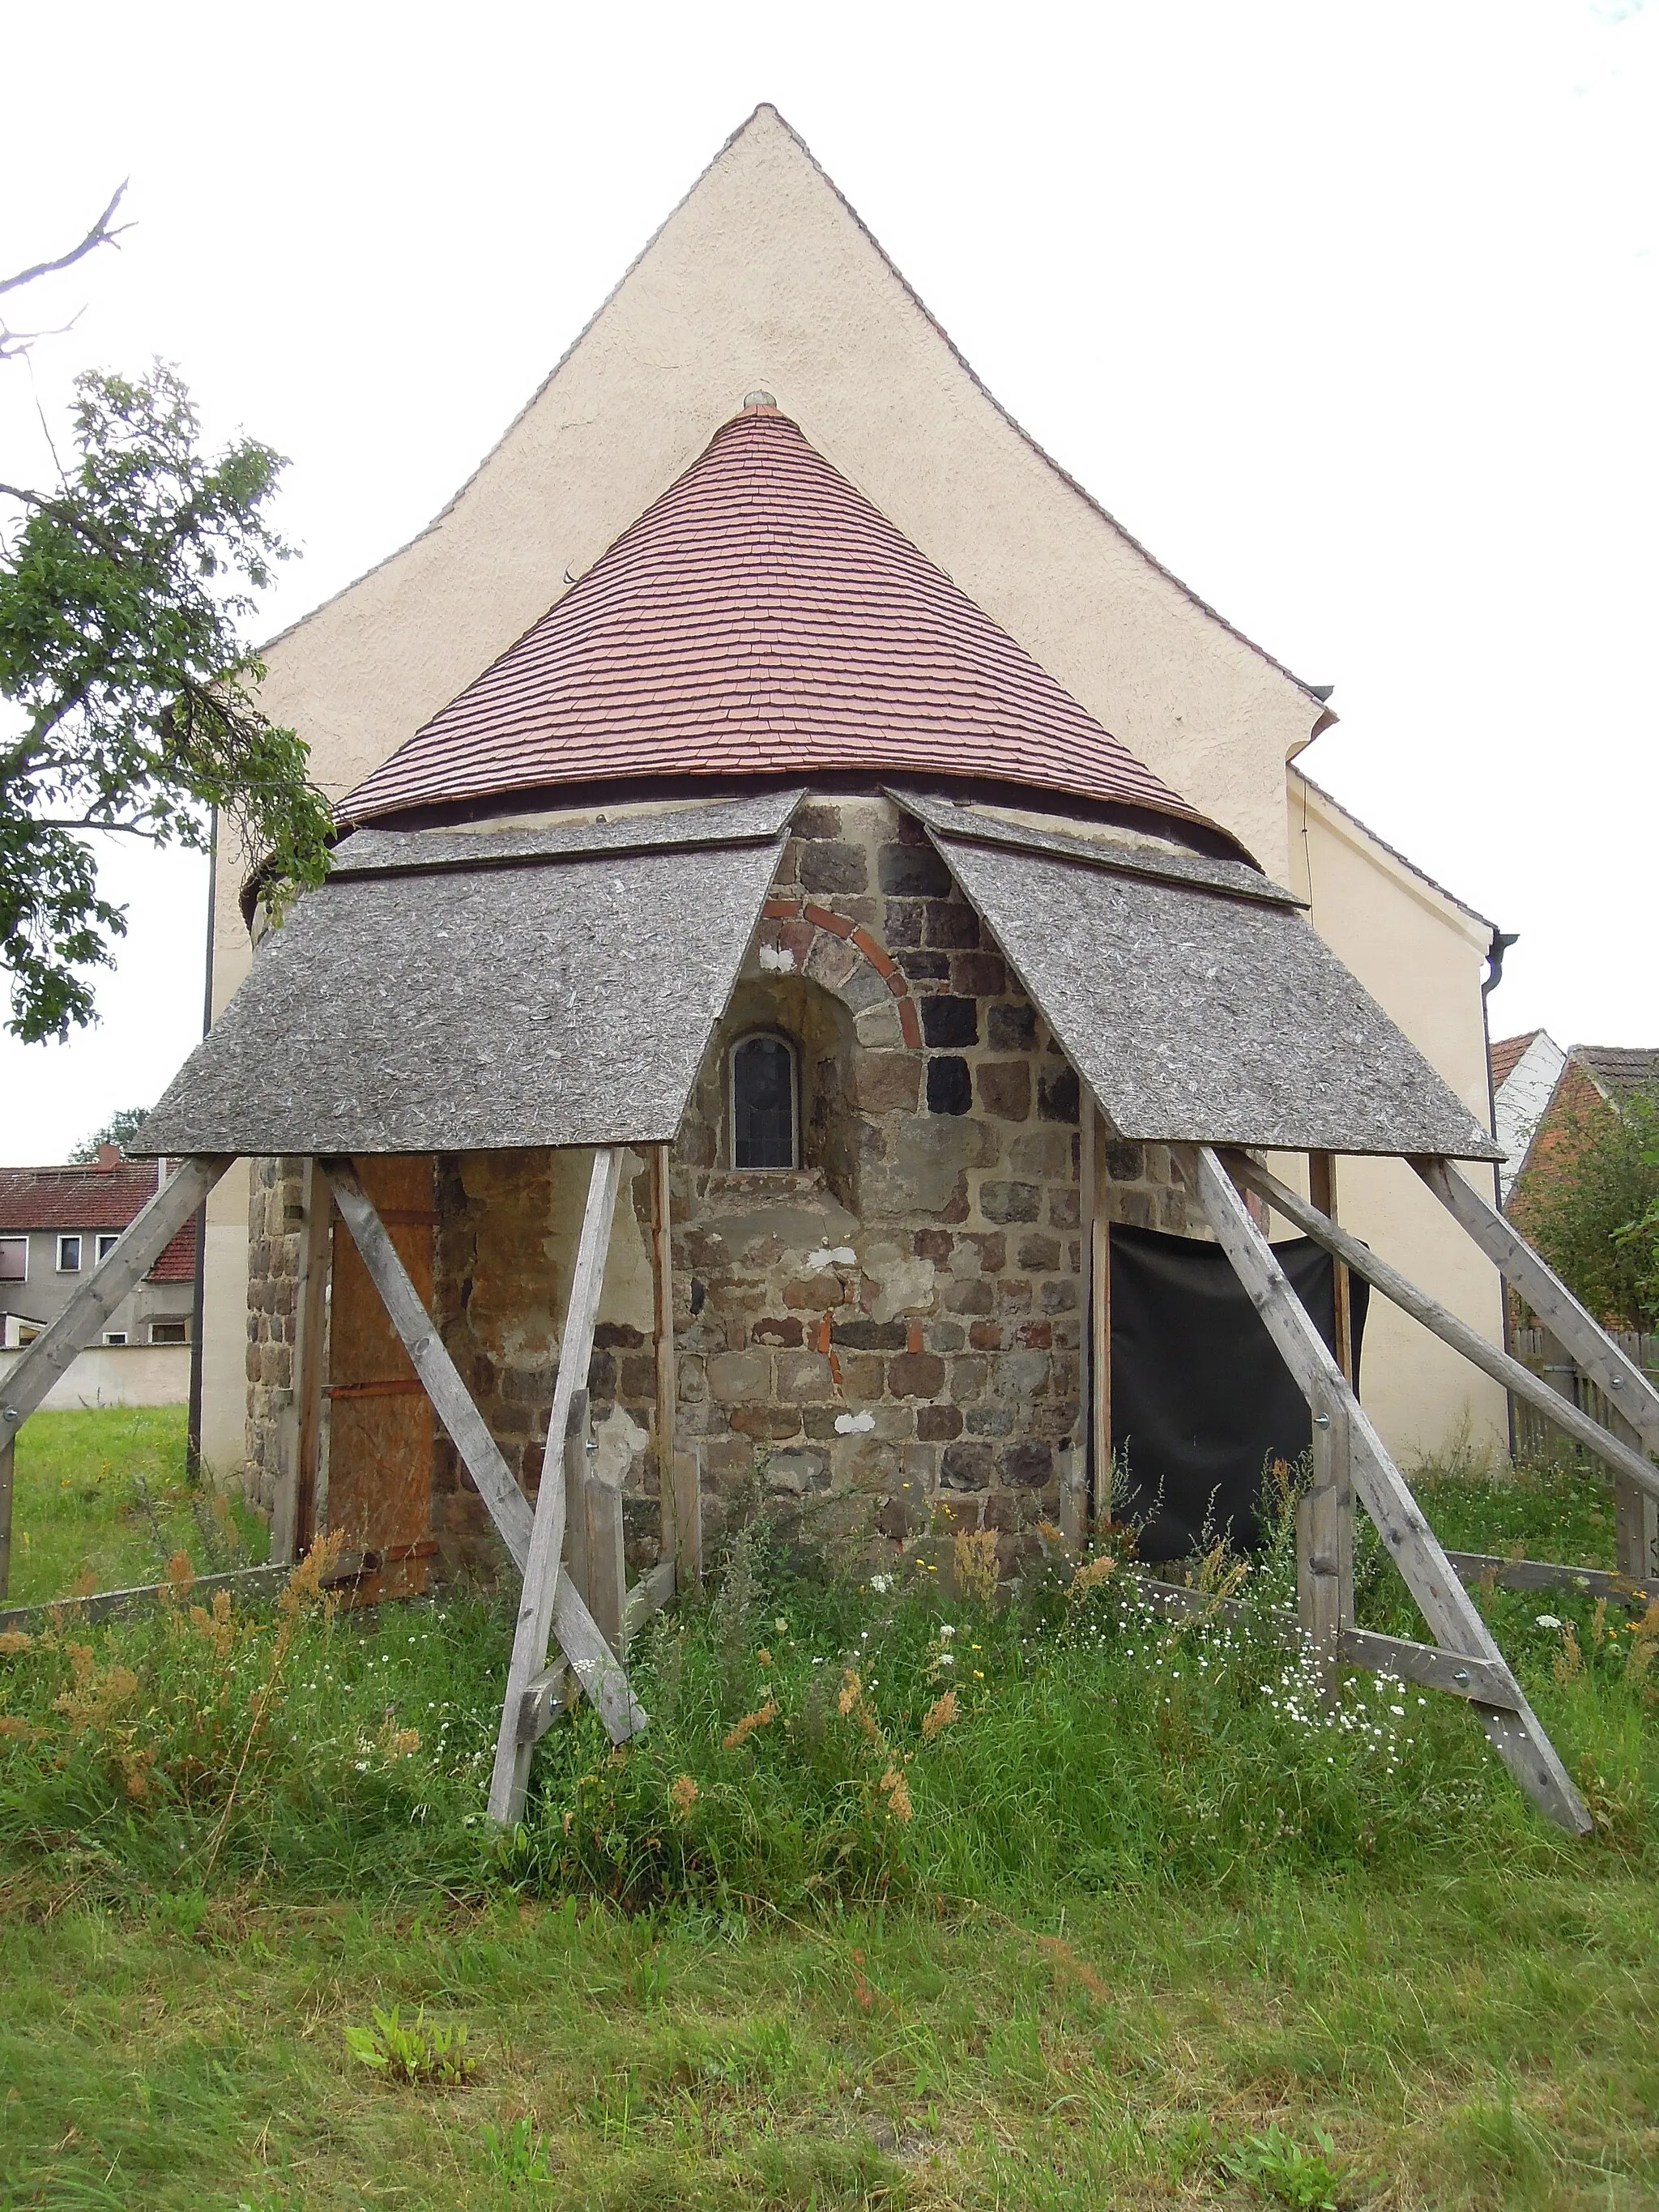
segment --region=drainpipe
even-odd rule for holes
[[[191,1479],[200,1474],[201,1466],[207,1208],[205,1200],[196,1216],[196,1232],[186,1449],[186,1473]],[[205,1036],[211,1024],[216,876],[216,808],[213,816],[210,845],[210,872],[205,945],[203,1033]]]

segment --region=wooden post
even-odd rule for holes
[[[588,1551],[588,1524],[585,1504],[588,1459],[590,1397],[585,1386],[573,1395],[563,1448],[567,1504],[565,1565],[569,1578],[582,1599],[592,1607]]]
[[[12,1448],[16,1432],[70,1365],[79,1351],[92,1341],[122,1300],[140,1282],[174,1236],[195,1213],[232,1163],[228,1156],[211,1156],[185,1160],[147,1203],[56,1318],[31,1343],[0,1386],[0,1598],[7,1592],[10,1554],[15,1460]]]
[[[654,1148],[653,1232],[656,1375],[656,1442],[659,1472],[660,1529],[659,1559],[674,1560],[677,1583],[682,1587],[696,1586],[702,1577],[701,1498],[695,1455],[687,1455],[690,1480],[684,1480],[675,1443],[678,1386],[672,1273],[671,1150],[664,1146]]]
[[[1335,1486],[1334,1514],[1338,1589],[1338,1621],[1342,1629],[1353,1627],[1353,1502],[1350,1451],[1345,1449],[1331,1456],[1332,1480]],[[1346,1262],[1333,1254],[1334,1348],[1338,1365],[1351,1390],[1355,1385],[1350,1274]],[[1336,1157],[1328,1151],[1309,1153],[1310,1186],[1313,1206],[1334,1223],[1337,1218]],[[1320,1462],[1322,1437],[1316,1423],[1314,1443],[1316,1481]]]
[[[1347,1420],[1354,1484],[1439,1644],[1455,1653],[1505,1667],[1503,1656],[1380,1440],[1212,1148],[1182,1146],[1178,1150],[1184,1178],[1199,1196],[1206,1218],[1314,1413],[1340,1410]],[[1575,1834],[1588,1834],[1593,1826],[1577,1789],[1516,1684],[1514,1707],[1472,1700],[1486,1734],[1519,1784],[1548,1816]]]
[[[292,1562],[309,1551],[316,1534],[317,1489],[320,1455],[333,1206],[331,1193],[314,1159],[307,1158],[303,1168],[301,1241],[295,1299],[293,1401],[283,1424],[283,1482],[272,1508],[271,1559]]]
[[[1393,1302],[1515,1395],[1537,1407],[1547,1419],[1647,1494],[1659,1497],[1659,1469],[1522,1365],[1415,1286],[1387,1263],[1280,1183],[1249,1152],[1231,1152],[1232,1172],[1262,1194],[1274,1208],[1346,1262]]]
[[[1487,1204],[1445,1158],[1422,1157],[1410,1162],[1419,1175],[1535,1312],[1542,1326],[1556,1337],[1583,1372],[1601,1389],[1649,1452],[1659,1452],[1659,1391],[1506,1218]],[[1565,1427],[1558,1412],[1550,1416]]]
[[[388,1233],[348,1160],[321,1161],[343,1219],[427,1394],[481,1496],[514,1564],[525,1571],[534,1528],[532,1511],[418,1297]],[[560,1576],[552,1601],[551,1628],[584,1690],[617,1742],[635,1733],[644,1718],[621,1668],[568,1577]]]
[[[1352,1626],[1351,1435],[1343,1406],[1333,1397],[1313,1413],[1313,1481],[1297,1506],[1298,1611],[1302,1627],[1313,1643],[1315,1664],[1322,1697],[1334,1701],[1339,1686],[1342,1631]]]
[[[1619,1572],[1635,1584],[1650,1587],[1655,1595],[1659,1595],[1659,1500],[1620,1470],[1613,1477],[1615,1517],[1616,1558]],[[1634,1450],[1640,1450],[1641,1438],[1636,1428],[1615,1408],[1609,1416],[1612,1431]]]
[[[520,1719],[525,1692],[545,1668],[559,1590],[570,1585],[559,1571],[568,1508],[562,1452],[555,1447],[546,1451],[527,1553],[489,1802],[489,1816],[499,1825],[512,1826],[522,1817],[532,1747],[520,1741]],[[570,1287],[548,1435],[550,1441],[565,1436],[575,1392],[586,1384],[620,1177],[621,1148],[597,1148]],[[629,1694],[629,1712],[623,1736],[643,1727],[645,1717]]]
[[[1354,1377],[1352,1351],[1350,1279],[1346,1262],[1334,1256],[1334,1347],[1338,1364],[1352,1388]],[[1334,1155],[1328,1152],[1309,1152],[1310,1203],[1333,1224],[1339,1220]]]
[[[583,1502],[588,1578],[587,1601],[599,1629],[618,1656],[623,1653],[627,1632],[624,1533],[620,1480],[611,1482],[601,1471],[583,1436],[582,1452],[584,1462]]]
[[[1071,1462],[1060,1496],[1060,1522],[1067,1547],[1080,1550],[1090,1515],[1090,1464],[1093,1444],[1095,1414],[1093,1337],[1093,1239],[1097,1206],[1097,1108],[1086,1088],[1082,1091],[1079,1142],[1080,1197],[1079,1261],[1082,1310],[1082,1327],[1079,1358],[1079,1402]]]

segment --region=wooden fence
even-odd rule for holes
[[[1586,1375],[1548,1331],[1534,1328],[1516,1331],[1512,1343],[1515,1357],[1580,1411],[1603,1426],[1615,1428],[1621,1409]],[[1511,1396],[1515,1457],[1523,1462],[1590,1466],[1591,1455],[1534,1408]],[[1619,1346],[1637,1366],[1659,1382],[1659,1334],[1632,1332],[1611,1333]]]

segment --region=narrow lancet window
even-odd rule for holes
[[[737,1041],[730,1054],[730,1088],[732,1164],[735,1169],[791,1169],[799,1165],[799,1106],[796,1058],[793,1046],[784,1038],[770,1033],[753,1033]]]

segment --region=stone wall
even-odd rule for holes
[[[287,1416],[294,1401],[297,1297],[303,1230],[303,1163],[296,1158],[264,1158],[251,1163],[246,1367],[247,1385],[246,1446],[243,1486],[247,1503],[269,1517],[287,1470],[284,1461]]]

